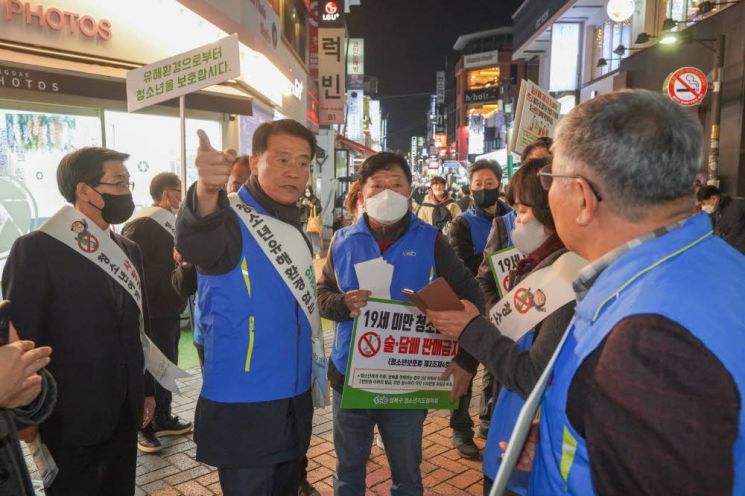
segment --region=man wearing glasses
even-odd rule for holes
[[[180,335],[180,316],[186,305],[186,299],[179,295],[171,284],[171,275],[176,266],[174,259],[174,236],[176,219],[175,215],[181,203],[181,182],[178,175],[168,172],[155,175],[150,184],[150,193],[154,204],[141,210],[123,228],[122,235],[138,244],[142,253],[151,322],[151,339],[168,359],[175,363],[178,359],[178,346]],[[151,424],[142,429],[138,437],[138,447],[142,452],[150,453],[159,452],[162,448],[159,437],[189,433],[192,427],[191,422],[184,422],[171,414],[172,393],[158,384],[155,384],[156,414]]]
[[[132,495],[135,489],[136,449],[137,431],[149,424],[154,410],[153,381],[149,374],[143,374],[144,363],[141,322],[149,333],[149,317],[141,251],[135,243],[114,233],[109,226],[127,221],[134,209],[128,172],[123,163],[129,155],[105,148],[87,146],[63,157],[57,171],[58,188],[70,205],[64,206],[38,230],[16,239],[1,278],[4,297],[12,300],[11,318],[21,339],[34,341],[37,346],[51,346],[54,356],[48,368],[58,384],[58,401],[50,416],[40,426],[41,441],[46,444],[59,469],[56,479],[46,491],[47,495],[89,494]]]

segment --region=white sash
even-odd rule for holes
[[[489,311],[490,320],[499,330],[502,334],[516,341],[555,311],[576,298],[572,284],[587,261],[572,252],[568,252],[559,257],[552,265],[535,272],[515,286],[509,293],[495,304]]]
[[[317,408],[322,408],[328,404],[327,367],[319,312],[316,297],[316,283],[311,254],[299,230],[273,217],[262,214],[242,201],[236,192],[228,196],[232,207],[293,295],[310,323],[312,331],[312,393],[314,404]]]
[[[151,219],[156,222],[173,237],[175,237],[175,223],[176,219],[175,215],[168,210],[158,206],[153,206],[140,209],[128,222],[131,222],[137,219],[146,217]]]
[[[140,335],[146,368],[161,385],[170,391],[180,393],[175,380],[190,375],[179,368],[167,359],[145,334],[143,320],[142,307],[141,282],[135,267],[124,252],[111,238],[108,230],[102,230],[91,220],[71,206],[65,206],[38,229],[61,242],[83,257],[94,263],[122,287],[134,300],[140,310]]]

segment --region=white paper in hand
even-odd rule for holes
[[[391,299],[390,290],[393,274],[394,267],[386,262],[381,256],[364,262],[358,263],[354,266],[360,289],[371,291],[372,297],[384,299]]]

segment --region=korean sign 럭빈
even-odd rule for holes
[[[531,81],[523,80],[520,90],[514,124],[514,129],[510,146],[511,151],[520,154],[529,145],[541,137],[551,136],[560,117],[561,104],[546,91]]]
[[[320,110],[319,121],[321,125],[344,123],[345,87],[345,28],[319,28],[319,64],[320,86],[319,90]]]
[[[126,80],[127,102],[128,111],[131,112],[196,91],[225,81],[240,76],[240,60],[238,36],[234,34],[220,40],[174,56],[128,71]]]
[[[371,298],[361,314],[355,321],[342,401],[342,408],[363,409],[454,409],[459,402],[449,403],[449,396],[453,380],[443,380],[439,377],[459,351],[458,341],[450,339],[438,333],[433,326],[413,304],[396,301]]]

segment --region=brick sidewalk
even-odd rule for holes
[[[196,448],[191,435],[162,439],[165,448],[158,454],[140,454],[138,458],[137,475],[137,495],[153,494],[161,496],[180,495],[204,495],[221,494],[215,469],[194,461]],[[451,444],[449,424],[449,411],[431,411],[427,417],[424,428],[422,471],[426,495],[482,495],[481,461],[471,461],[460,458]],[[336,461],[333,445],[331,408],[316,410],[313,421],[313,432],[309,454],[308,480],[324,495],[332,495],[332,477]],[[391,477],[385,453],[373,444],[370,460],[367,466],[367,495],[390,495]],[[192,420],[201,382],[200,369],[191,369],[192,378],[184,380],[183,395],[174,395],[173,412],[183,418]],[[474,397],[471,404],[471,414],[478,427],[477,411],[479,400],[480,372],[474,384]],[[476,439],[477,445],[483,449],[484,441]]]

